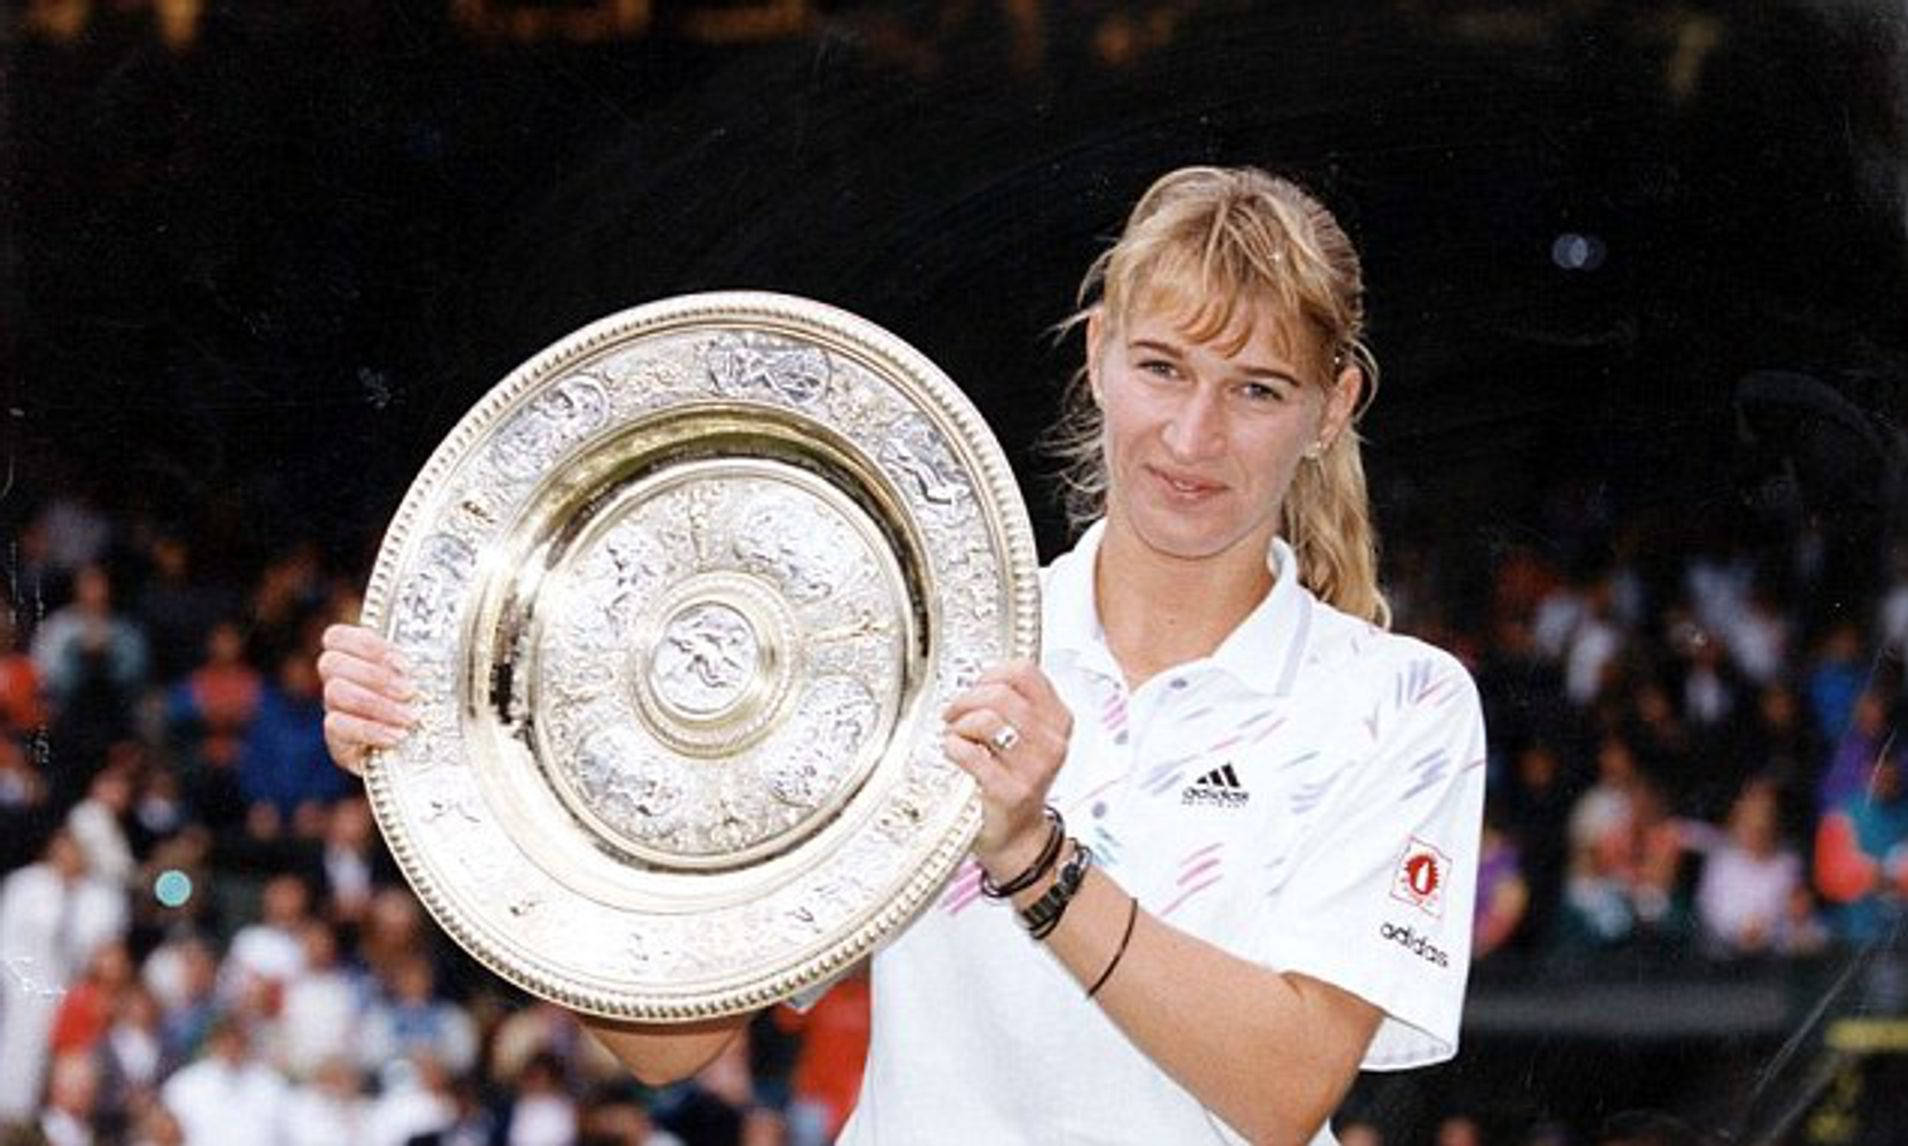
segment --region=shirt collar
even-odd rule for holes
[[[1296,555],[1282,538],[1273,538],[1267,564],[1275,578],[1270,592],[1221,643],[1212,655],[1185,668],[1213,667],[1226,671],[1245,686],[1269,695],[1281,696],[1289,692],[1310,636],[1315,599],[1298,580]],[[1122,675],[1107,646],[1097,609],[1095,571],[1105,523],[1103,519],[1090,526],[1073,549],[1050,565],[1043,600],[1045,647],[1052,656],[1073,658],[1084,667],[1119,680]]]
[[[1268,695],[1281,696],[1288,694],[1309,641],[1315,599],[1298,580],[1296,554],[1282,538],[1273,538],[1267,565],[1274,575],[1274,584],[1265,597],[1221,643],[1209,660],[1248,687]]]
[[[1106,645],[1097,610],[1095,576],[1098,549],[1106,526],[1103,518],[1092,523],[1071,550],[1058,558],[1049,568],[1043,591],[1043,643],[1048,653],[1077,660],[1086,667],[1117,680],[1122,676]]]

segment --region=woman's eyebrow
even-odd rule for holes
[[[1237,367],[1236,375],[1253,380],[1273,380],[1296,385],[1300,381],[1295,370],[1281,364],[1268,364],[1248,363]],[[1175,358],[1184,358],[1185,352],[1181,345],[1154,337],[1134,338],[1129,344],[1130,350],[1155,353]]]
[[[1267,379],[1296,384],[1298,380],[1296,373],[1288,368],[1280,366],[1246,365],[1240,368],[1239,373],[1248,379]]]

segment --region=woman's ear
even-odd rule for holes
[[[1347,361],[1342,367],[1327,393],[1325,408],[1317,441],[1328,448],[1343,433],[1348,432],[1350,423],[1358,408],[1365,381],[1364,370],[1354,361]]]

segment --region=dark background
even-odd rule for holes
[[[1065,541],[1031,445],[1080,351],[1045,334],[1069,312],[1077,277],[1151,178],[1182,162],[1258,163],[1299,176],[1336,210],[1364,251],[1383,385],[1365,426],[1381,531],[1394,552],[1436,552],[1452,626],[1477,616],[1495,557],[1521,546],[1568,565],[1626,520],[1685,521],[1691,536],[1818,528],[1832,570],[1812,616],[1866,615],[1900,511],[1901,419],[1908,362],[1908,11],[1899,0],[1719,3],[1156,0],[953,0],[887,4],[673,0],[34,0],[0,7],[0,372],[6,388],[0,528],[17,530],[47,494],[76,491],[119,515],[169,522],[199,538],[206,558],[241,571],[296,538],[318,536],[339,566],[361,568],[413,474],[456,419],[513,366],[577,325],[676,292],[743,286],[807,294],[870,317],[926,352],[980,404],[1021,470],[1048,555]],[[1768,1063],[1776,1045],[1563,1040],[1499,1041],[1440,1078],[1475,1091],[1520,1082],[1535,1113],[1669,1102],[1721,1058]],[[1729,1082],[1709,1095],[1718,1126],[1748,1115]]]
[[[1762,495],[1774,430],[1804,431],[1799,494],[1843,513],[1875,509],[1882,476],[1866,440],[1900,405],[1908,339],[1904,15],[1900,4],[1418,3],[1393,4],[952,0],[937,4],[566,3],[495,0],[56,1],[12,11],[5,78],[5,359],[16,482],[83,481],[166,514],[199,515],[238,488],[271,497],[281,526],[348,536],[382,519],[439,436],[508,368],[584,321],[665,294],[738,285],[808,294],[864,314],[917,345],[970,391],[1020,461],[1078,349],[1051,350],[1042,332],[1067,313],[1078,274],[1152,176],[1184,161],[1257,162],[1299,175],[1335,206],[1365,251],[1384,392],[1367,425],[1385,528],[1451,530],[1482,544],[1526,521],[1553,475],[1609,488],[1629,507],[1717,513]],[[1810,374],[1851,407],[1824,411],[1820,392],[1758,436],[1737,409],[1743,375],[1771,367]],[[1581,268],[1557,242],[1573,233],[1592,244]]]

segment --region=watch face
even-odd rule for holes
[[[970,780],[943,755],[938,712],[988,664],[1035,652],[1038,574],[1027,516],[997,444],[972,406],[934,365],[869,322],[807,300],[758,292],[678,297],[621,313],[573,333],[510,374],[454,428],[418,477],[387,532],[364,611],[407,658],[422,691],[419,731],[366,769],[375,813],[405,873],[445,930],[496,971],[532,992],[593,1013],[653,1021],[688,1020],[758,1008],[828,978],[906,922],[947,879],[979,823]]]

